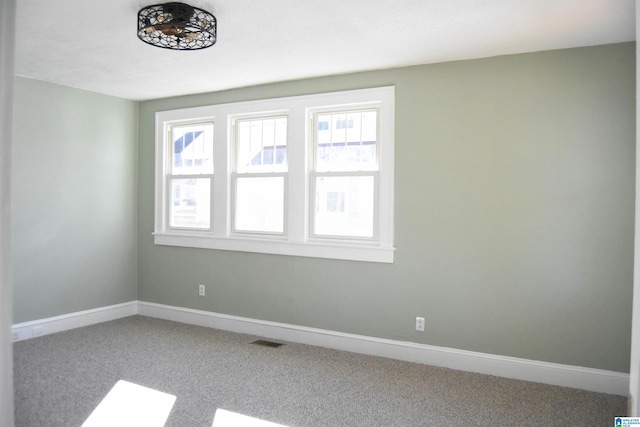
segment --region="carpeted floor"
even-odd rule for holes
[[[115,384],[121,379],[177,396],[165,426],[186,427],[212,427],[215,411],[219,408],[287,426],[532,426],[611,426],[615,416],[626,413],[626,397],[609,395],[507,379],[291,343],[275,348],[251,344],[257,337],[139,316],[127,318],[14,343],[16,427],[80,426]]]

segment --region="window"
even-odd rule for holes
[[[287,175],[286,151],[287,141],[287,116],[276,117],[241,119],[235,120],[233,124],[234,136],[234,169],[232,181],[234,200],[232,207],[233,213],[233,232],[284,235],[285,186]]]
[[[378,186],[377,135],[378,122],[376,109],[358,109],[358,110],[338,112],[323,112],[314,114],[314,125],[315,133],[313,143],[314,160],[311,175],[312,192],[315,196],[313,209],[312,235],[316,237],[332,237],[375,240],[377,230],[376,223],[378,199],[376,190]]]
[[[209,229],[211,222],[211,192],[213,176],[213,123],[194,123],[176,124],[168,126],[167,141],[168,145],[167,149],[170,155],[170,165],[167,176],[167,187],[170,193],[168,199],[169,227],[173,229]]]
[[[393,263],[394,87],[379,88],[235,103],[160,112],[156,113],[156,187],[154,240],[155,244],[378,262]]]

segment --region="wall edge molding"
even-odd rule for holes
[[[357,353],[383,357],[459,370],[579,389],[596,392],[626,396],[629,389],[629,374],[605,370],[510,357],[402,341],[379,338],[241,317],[193,309],[139,301],[137,310],[140,315],[259,336],[268,338],[324,347]]]
[[[11,329],[13,342],[25,340],[27,339],[91,325],[134,315],[138,313],[138,300],[76,312],[42,319],[13,324]]]
[[[464,371],[610,394],[628,396],[630,374],[612,371],[518,358],[381,338],[268,321],[143,301],[132,301],[43,319],[13,324],[12,328],[13,342],[136,315],[140,315],[257,336],[277,340],[287,341],[388,358]]]

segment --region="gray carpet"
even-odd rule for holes
[[[609,395],[488,376],[291,343],[275,348],[251,344],[257,337],[139,316],[127,318],[14,343],[16,427],[80,426],[115,384],[121,379],[178,396],[165,426],[188,427],[211,427],[216,409],[220,408],[288,426],[590,426],[611,426],[615,416],[626,413],[626,397]]]

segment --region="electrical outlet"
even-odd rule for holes
[[[425,318],[423,317],[416,317],[416,323],[415,327],[416,331],[424,331],[425,325]]]
[[[205,296],[205,285],[201,284],[199,284],[199,296]]]

